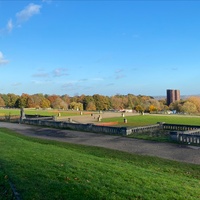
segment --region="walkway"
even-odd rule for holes
[[[187,146],[175,144],[165,143],[160,143],[149,141],[135,139],[117,136],[113,136],[109,135],[92,133],[67,130],[63,130],[50,128],[39,127],[21,124],[9,123],[4,122],[0,122],[0,127],[8,128],[17,132],[24,135],[34,137],[65,142],[79,144],[94,146],[102,147],[112,149],[143,155],[155,156],[168,159],[173,160],[190,163],[199,164],[200,166],[200,148],[187,147]]]

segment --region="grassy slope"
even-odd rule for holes
[[[0,129],[0,170],[5,171],[3,176],[7,175],[14,184],[21,195],[22,199],[74,199],[165,199],[200,199],[200,166],[189,164],[170,161],[153,157],[133,155],[131,154],[94,147],[89,147],[35,139],[31,139],[23,136],[20,136],[6,129]]]
[[[101,121],[104,122],[118,122],[118,125],[122,126],[133,126],[131,127],[138,126],[143,126],[148,125],[155,124],[158,122],[162,122],[175,124],[200,125],[200,117],[181,116],[177,115],[136,115],[134,116],[130,116],[124,117],[126,118],[128,123],[126,124],[123,123],[124,118],[122,117],[114,118],[106,118]]]

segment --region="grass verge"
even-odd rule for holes
[[[150,199],[183,199],[194,200],[200,198],[200,166],[196,165],[166,160],[154,157],[136,155],[108,149],[63,143],[59,142],[35,139],[19,135],[9,130],[1,128],[0,131],[0,170],[4,177],[6,176],[14,184],[22,199],[35,199],[39,200],[52,199],[88,199],[118,199]],[[2,179],[0,179],[0,184],[2,184]]]

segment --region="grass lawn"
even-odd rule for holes
[[[159,115],[147,114],[145,115],[126,116],[124,117],[127,119],[127,123],[124,123],[124,119],[123,117],[111,118],[104,118],[103,117],[102,122],[118,122],[118,126],[126,126],[135,127],[148,125],[155,124],[158,122],[162,122],[176,124],[180,124],[195,125],[199,125],[200,127],[200,117],[196,116],[172,115]]]
[[[0,187],[5,187],[5,176],[15,185],[16,189],[20,194],[22,199],[28,200],[33,199],[41,200],[50,199],[68,199],[77,200],[104,199],[108,200],[133,199],[143,199],[147,200],[158,199],[164,200],[179,199],[195,200],[200,198],[200,166],[161,159],[156,157],[142,156],[101,148],[70,144],[58,142],[35,139],[19,135],[8,129],[0,128]]]
[[[59,112],[61,115],[62,116],[71,116],[80,115],[80,111],[67,111],[52,109],[53,110],[33,109],[24,109],[25,114],[31,115],[35,115],[52,116],[57,116]],[[20,116],[20,109],[0,109],[0,116],[11,115],[15,115]],[[84,112],[84,114],[91,114],[88,112]]]

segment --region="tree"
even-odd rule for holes
[[[144,107],[141,105],[137,105],[135,108],[136,111],[141,113],[144,112]]]
[[[28,94],[24,94],[24,93],[17,99],[19,100],[17,100],[15,105],[17,106],[15,107],[22,108],[26,108],[27,106],[28,99],[29,95]]]
[[[196,105],[197,111],[200,112],[200,97],[199,97],[194,96],[190,97],[186,100]]]
[[[90,101],[87,105],[86,110],[91,111],[96,111],[96,107],[94,102],[92,101]]]
[[[27,100],[27,107],[30,108],[40,108],[41,107],[41,103],[44,98],[45,98],[43,94],[35,94],[30,96],[29,96]]]
[[[83,102],[83,109],[86,110],[94,110],[95,112],[96,108],[95,103],[93,97],[88,95],[84,97]]]
[[[0,95],[0,107],[5,107],[5,103],[2,97]]]
[[[68,95],[64,95],[60,97],[62,98],[62,99],[68,106],[70,103],[70,97]]]
[[[123,101],[121,97],[116,95],[114,96],[112,96],[110,100],[111,102],[111,107],[115,110],[119,110],[124,109]]]
[[[79,111],[82,111],[83,109],[83,104],[82,103],[72,102],[71,102],[69,106],[70,108],[71,109]]]
[[[96,94],[94,95],[93,96],[94,102],[97,110],[108,110],[110,107],[110,102],[108,97],[97,94]]]
[[[50,101],[48,100],[49,99],[43,98],[40,103],[40,107],[43,108],[50,108]]]
[[[193,103],[188,101],[186,102],[185,102],[181,108],[181,111],[185,113],[191,114],[192,113],[196,113],[197,111],[197,106]]]
[[[6,106],[11,107],[12,107],[12,108],[16,106],[16,103],[19,97],[19,96],[12,93],[8,93],[10,94],[7,94],[8,98],[8,105]]]

